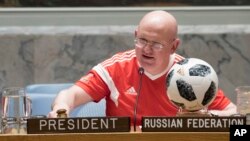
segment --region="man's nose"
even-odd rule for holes
[[[148,43],[144,46],[144,50],[147,51],[152,51],[152,45],[154,45],[150,42],[146,42]]]

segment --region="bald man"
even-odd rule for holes
[[[175,53],[180,41],[177,36],[177,23],[175,18],[170,14],[164,11],[153,11],[146,14],[141,20],[135,31],[135,49],[129,50],[125,52],[119,53],[95,66],[90,72],[77,81],[74,86],[60,92],[54,101],[53,106],[53,110],[49,113],[48,117],[56,117],[56,111],[61,108],[66,109],[68,113],[77,106],[92,101],[97,102],[104,98],[106,99],[106,116],[127,116],[131,117],[131,125],[135,120],[137,125],[141,125],[141,116],[176,116],[178,108],[172,104],[166,95],[166,87],[165,85],[166,75],[173,64],[183,59],[183,57]],[[223,91],[219,90],[213,103],[208,107],[214,114],[226,116],[236,113],[236,106],[224,95]]]

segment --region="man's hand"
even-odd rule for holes
[[[57,114],[56,111],[52,111],[48,113],[47,117],[50,118],[57,118]]]
[[[69,115],[70,111],[70,109],[67,105],[62,103],[58,104],[57,105],[56,103],[51,106],[52,111],[48,113],[47,117],[50,118],[57,118],[57,110],[61,109],[65,109],[66,110],[66,114]]]

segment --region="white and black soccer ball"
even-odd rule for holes
[[[167,95],[171,102],[178,107],[184,109],[188,111],[197,111],[202,109],[211,104],[215,97],[218,89],[218,79],[217,75],[212,66],[203,60],[196,58],[187,58],[173,65],[168,74],[167,75],[166,83],[167,89]]]

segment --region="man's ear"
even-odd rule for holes
[[[177,49],[180,43],[180,39],[176,38],[173,42],[174,42],[171,48],[171,54],[175,53],[175,52]]]
[[[135,29],[134,35],[136,39],[138,33],[138,29]]]

